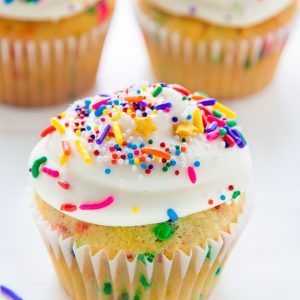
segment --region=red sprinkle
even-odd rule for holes
[[[230,147],[233,147],[235,144],[235,142],[232,137],[227,134],[223,137],[223,141],[229,144]]]
[[[68,190],[70,188],[70,184],[68,182],[61,180],[62,181],[58,181],[58,183],[63,189]]]
[[[73,204],[65,203],[66,204],[62,204],[60,208],[62,211],[66,211],[71,212],[75,211],[77,208],[77,206]]]
[[[228,190],[233,191],[234,190],[234,186],[233,185],[229,185],[228,188]]]
[[[41,137],[45,137],[49,134],[55,131],[57,129],[52,125],[50,125],[50,126],[44,129],[40,134]]]
[[[172,87],[173,89],[182,94],[186,96],[189,96],[191,94],[190,91],[189,91],[185,88],[179,85],[175,84],[173,84]]]

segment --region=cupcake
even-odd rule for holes
[[[291,24],[296,11],[297,0],[264,0],[240,0],[236,1],[226,0],[186,0],[137,0],[137,16],[144,35],[155,76],[161,81],[176,82],[185,86],[192,90],[204,90],[210,94],[220,98],[231,98],[244,96],[258,91],[267,85],[273,76],[283,49],[289,35]]]
[[[64,112],[50,120],[50,125],[41,132],[42,139],[33,150],[29,161],[34,214],[60,281],[62,285],[71,297],[78,300],[89,299],[206,299],[217,281],[229,255],[249,217],[249,185],[251,164],[248,146],[241,129],[237,124],[235,112],[201,92],[191,93],[183,87],[175,84],[156,84],[140,83],[114,93],[81,99],[69,106]]]
[[[55,104],[82,96],[88,92],[93,86],[107,30],[112,16],[114,0],[45,0],[41,1],[35,0],[0,0],[0,102],[20,106],[43,106]]]

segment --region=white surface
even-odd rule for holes
[[[300,270],[300,202],[299,198],[300,170],[300,87],[299,80],[300,58],[300,24],[298,24],[283,56],[278,72],[272,84],[257,95],[228,104],[240,115],[238,119],[244,128],[251,147],[254,164],[254,198],[256,205],[253,218],[241,238],[222,275],[220,282],[210,300],[275,300],[279,299],[300,300],[299,274]],[[14,289],[27,300],[65,300],[69,299],[59,286],[47,254],[32,220],[25,193],[27,182],[27,160],[32,147],[39,138],[39,131],[46,126],[50,117],[61,111],[63,106],[39,110],[24,110],[0,106],[0,282]],[[97,90],[105,92],[144,79],[151,80],[147,57],[140,35],[132,15],[125,1],[119,1],[119,6],[107,44],[102,66],[102,75],[99,79]]]

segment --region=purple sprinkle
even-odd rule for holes
[[[205,130],[206,134],[207,133],[211,132],[217,129],[218,125],[219,124],[215,121],[214,121],[210,124],[209,124]]]
[[[197,104],[200,104],[204,106],[211,106],[216,104],[216,99],[212,98],[207,98],[209,99],[202,100],[197,102]]]
[[[110,95],[106,94],[98,94],[98,96],[103,97],[110,97]]]
[[[147,105],[147,103],[142,101],[140,103],[139,101],[139,106],[143,108],[145,108]]]
[[[232,137],[235,141],[238,146],[238,147],[243,148],[246,146],[246,145],[243,140],[238,130],[236,129],[231,129],[232,135]]]
[[[163,103],[156,106],[155,107],[156,110],[164,110],[168,108],[171,108],[172,107],[172,103],[168,102],[167,103]]]
[[[9,297],[10,299],[15,300],[21,300],[23,299],[10,289],[2,285],[0,285],[0,292],[4,295]]]
[[[96,141],[97,144],[100,145],[101,145],[103,141],[107,135],[111,127],[110,124],[106,124],[103,129],[98,138]]]

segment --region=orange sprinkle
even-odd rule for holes
[[[181,148],[181,152],[185,153],[187,149],[185,146],[182,146]]]
[[[135,114],[131,114],[131,116],[133,119],[137,116]]]
[[[158,149],[152,148],[142,148],[141,150],[142,154],[151,154],[155,156],[163,158],[167,160],[171,159],[171,155],[168,153],[164,151]]]
[[[137,95],[135,96],[129,96],[125,97],[125,101],[130,102],[140,102],[146,99],[146,96],[141,95]]]
[[[139,161],[141,162],[145,162],[146,161],[145,157],[139,157]]]
[[[62,145],[63,151],[65,156],[70,156],[71,154],[71,147],[69,142],[65,140],[62,141]]]
[[[197,101],[200,100],[202,100],[208,98],[202,95],[194,95],[193,94],[192,99]]]
[[[112,158],[115,159],[119,158],[118,157],[118,155],[114,153],[113,155],[112,153]]]
[[[214,201],[211,199],[209,199],[208,202],[209,205],[212,205]]]
[[[111,159],[111,163],[115,165],[117,162],[117,160],[113,159],[112,161]]]

